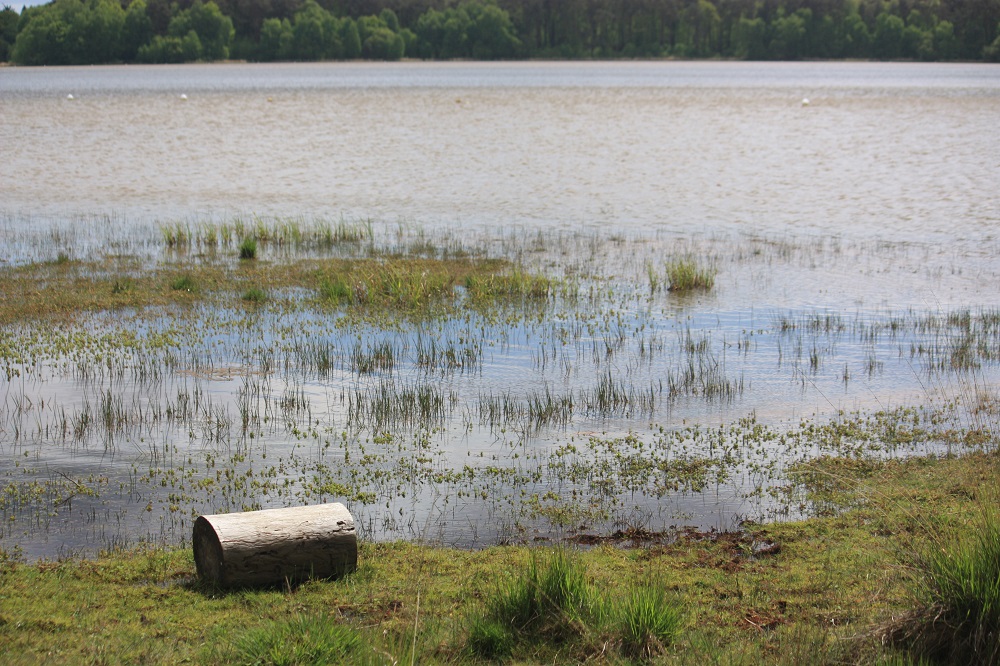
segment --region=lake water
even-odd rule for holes
[[[184,544],[193,513],[341,498],[328,489],[348,485],[359,493],[349,504],[369,538],[434,538],[464,546],[558,534],[583,523],[598,533],[634,520],[655,529],[678,524],[726,528],[738,517],[774,517],[775,505],[751,493],[764,485],[755,452],[740,450],[729,474],[704,487],[670,489],[668,463],[717,454],[716,441],[682,431],[694,423],[709,430],[751,418],[785,433],[804,417],[827,421],[844,409],[883,410],[994,389],[1000,354],[995,312],[1000,302],[1000,66],[974,64],[645,62],[641,63],[467,63],[196,65],[172,67],[0,68],[0,265],[53,259],[68,237],[74,257],[124,252],[167,263],[159,224],[223,222],[235,216],[369,219],[384,244],[403,234],[479,244],[500,257],[511,247],[531,266],[566,274],[601,274],[588,288],[615,292],[585,305],[559,304],[546,322],[455,321],[442,330],[337,328],[313,314],[268,311],[248,326],[239,312],[162,313],[129,321],[99,316],[64,335],[98,335],[131,326],[140,331],[194,330],[164,377],[150,383],[131,370],[94,376],[78,360],[48,356],[2,385],[0,483],[6,485],[0,545],[37,557],[145,542]],[[381,424],[367,423],[344,435],[353,403],[422,387],[448,395],[443,417],[384,439]],[[389,341],[402,361],[394,372],[363,376],[343,363],[332,373],[293,367],[303,353],[282,347],[287,334],[326,344],[344,359],[353,345]],[[522,406],[547,391],[577,401],[567,422],[503,433],[483,416],[492,399],[506,396]],[[697,256],[719,271],[713,292],[685,300],[650,291],[645,271],[680,253]],[[474,372],[429,373],[417,367],[415,349],[430,338],[453,347],[472,336],[484,352]],[[69,439],[51,433],[113,400],[142,414],[137,425]],[[725,401],[661,388],[691,362],[712,368],[733,392]],[[596,468],[662,454],[664,478],[612,491]],[[607,376],[638,392],[652,390],[649,408],[600,410],[585,406]],[[277,416],[251,438],[232,425],[252,396],[261,413]],[[782,455],[775,444],[759,456],[787,459],[826,451],[808,443]],[[9,325],[2,334],[18,348],[30,349],[34,333]],[[566,497],[593,508],[613,497],[611,517],[581,510]],[[123,369],[147,362],[118,349]],[[953,371],[969,347],[973,372]],[[306,492],[316,478],[342,485]],[[223,479],[223,469],[245,475],[246,483]],[[255,364],[262,346],[270,350],[265,369]],[[354,481],[331,471],[355,465]]]
[[[42,217],[115,212],[134,220],[183,218],[240,211],[283,215],[330,214],[416,221],[424,224],[582,226],[639,229],[827,233],[922,240],[991,238],[1000,214],[996,184],[1000,155],[1000,68],[994,65],[846,63],[663,63],[367,64],[199,65],[178,67],[10,68],[0,70],[0,208]]]

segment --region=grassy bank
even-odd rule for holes
[[[945,663],[996,663],[996,610],[962,606],[961,596],[934,588],[941,569],[975,578],[957,564],[961,546],[981,554],[994,525],[1000,458],[993,452],[954,458],[922,457],[898,462],[827,457],[796,469],[795,479],[809,487],[809,499],[827,515],[802,522],[746,526],[740,533],[682,533],[677,540],[638,533],[591,539],[592,547],[558,544],[467,551],[402,543],[361,545],[359,571],[338,581],[310,581],[293,590],[262,590],[221,593],[198,585],[190,550],[116,553],[99,559],[25,564],[8,554],[0,569],[0,640],[8,663],[475,663],[494,659],[517,663],[627,663],[637,661],[690,664],[916,663],[920,651]],[[972,597],[987,598],[996,591],[979,589]]]

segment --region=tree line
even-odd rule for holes
[[[727,58],[760,60],[839,59],[1000,60],[1000,0],[597,0],[184,0],[58,0],[18,12],[8,7],[0,10],[0,60],[26,65],[52,65],[144,62],[155,63],[234,59],[256,61],[377,59],[396,60],[406,57],[429,59],[610,58]]]

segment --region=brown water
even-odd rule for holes
[[[993,65],[834,63],[597,63],[227,65],[0,70],[0,208],[8,212],[58,216],[115,212],[134,218],[172,219],[235,212],[361,216],[432,224],[610,226],[632,229],[795,231],[928,240],[989,237],[1000,217],[997,175],[1000,163],[1000,68]]]
[[[720,458],[718,441],[683,430],[693,424],[710,429],[749,418],[786,432],[803,419],[830,420],[842,409],[881,410],[995,390],[1000,372],[1000,236],[1000,66],[842,63],[668,63],[348,64],[0,69],[0,263],[122,252],[168,261],[157,227],[159,222],[224,220],[233,215],[370,219],[381,244],[429,238],[514,254],[539,270],[598,276],[583,304],[558,302],[539,321],[454,320],[437,327],[336,325],[327,314],[268,306],[248,320],[243,307],[107,316],[52,331],[10,326],[1,332],[11,348],[39,362],[2,361],[21,372],[0,384],[0,547],[20,546],[31,557],[149,542],[184,543],[194,514],[334,499],[348,502],[368,538],[433,538],[465,546],[559,534],[585,523],[598,532],[633,521],[657,528],[678,524],[728,528],[740,516],[772,518],[781,507],[753,491],[779,483],[782,463],[826,451],[742,438],[753,426],[736,426],[726,441],[740,441],[729,475],[699,489],[652,490],[661,481],[614,487],[567,472],[567,460],[589,471],[630,457]],[[697,359],[742,388],[727,400],[654,392],[651,408],[598,411],[585,405],[606,376],[642,393]],[[351,421],[351,402],[420,388],[435,390],[447,399],[442,418],[399,426]],[[495,428],[482,417],[487,399],[505,395],[519,405],[548,392],[577,401],[568,422],[533,429],[515,421]],[[687,252],[719,270],[713,291],[687,299],[649,291],[646,269]],[[415,361],[420,343],[460,349],[471,339],[481,347],[480,363],[470,372],[423,371]],[[358,374],[347,361],[356,344],[391,343],[399,363],[391,373]],[[167,331],[183,340],[170,359],[114,344],[122,330],[143,339]],[[323,373],[303,364],[302,344],[326,345],[337,362]],[[976,348],[972,370],[955,371],[949,360],[967,337]],[[355,498],[309,485],[318,478],[354,487]],[[640,443],[616,443],[614,456],[597,443],[634,435]],[[607,508],[572,522],[559,511]],[[121,423],[102,429],[100,416],[117,410]],[[240,417],[248,412],[264,421],[241,429]],[[97,424],[71,434],[85,416]],[[527,253],[538,233],[544,251]]]

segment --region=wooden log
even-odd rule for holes
[[[319,505],[197,517],[193,529],[193,550],[198,575],[204,581],[216,586],[226,588],[288,584],[313,577],[323,578],[341,575],[355,570],[357,565],[357,541],[353,517],[341,503]]]

